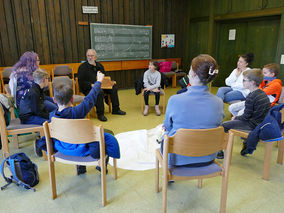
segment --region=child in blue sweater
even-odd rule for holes
[[[73,93],[73,89],[69,85],[61,84],[55,86],[54,91],[54,97],[55,101],[58,105],[58,109],[50,113],[50,121],[52,117],[72,119],[81,119],[85,117],[95,104],[97,99],[97,96],[100,91],[101,87],[101,82],[105,75],[98,71],[97,76],[97,80],[88,95],[84,99],[78,106],[72,107]],[[95,142],[86,144],[70,144],[54,139],[54,146],[55,150],[60,152],[64,154],[75,156],[83,156],[90,155],[96,159],[100,157],[99,143]],[[120,158],[120,152],[118,143],[115,137],[108,133],[104,133],[105,140],[106,154],[107,155],[114,158]],[[77,175],[82,174],[86,172],[86,166],[77,166]],[[99,171],[100,169],[98,166],[97,168]]]

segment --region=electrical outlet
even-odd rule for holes
[[[281,57],[280,64],[284,64],[284,54],[282,54]]]

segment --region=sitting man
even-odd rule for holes
[[[90,91],[93,85],[96,80],[97,72],[99,71],[103,73],[104,74],[106,74],[103,65],[96,61],[97,57],[97,52],[93,49],[88,49],[86,53],[87,58],[87,62],[82,63],[79,67],[78,70],[78,78],[80,91],[85,95],[87,95]],[[119,102],[116,85],[115,85],[110,89],[106,89],[100,90],[100,92],[98,95],[96,105],[97,112],[98,118],[101,121],[107,121],[107,119],[104,115],[104,93],[106,93],[110,94],[113,109],[111,114],[124,115],[126,114],[126,112],[122,111],[119,106]]]

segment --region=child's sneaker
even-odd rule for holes
[[[34,140],[33,144],[35,155],[38,157],[42,157],[43,156],[42,151],[38,146],[38,142],[40,138],[38,137]]]
[[[159,105],[155,105],[155,109],[157,117],[158,116],[162,115],[161,114],[159,107]]]
[[[80,165],[76,165],[77,173],[77,175],[80,175],[86,173],[86,166]]]
[[[109,157],[107,154],[106,156],[105,162],[106,166],[106,174],[108,174],[108,171],[107,166],[109,161]],[[96,166],[96,171],[97,169],[100,173],[101,171],[101,167],[100,166]]]
[[[149,105],[145,105],[145,108],[143,114],[145,117],[148,113],[149,109]]]

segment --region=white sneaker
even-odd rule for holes
[[[145,108],[143,114],[145,117],[148,113],[149,109],[149,105],[145,105]]]
[[[155,109],[157,117],[158,116],[162,115],[161,114],[159,107],[159,105],[155,105]]]

